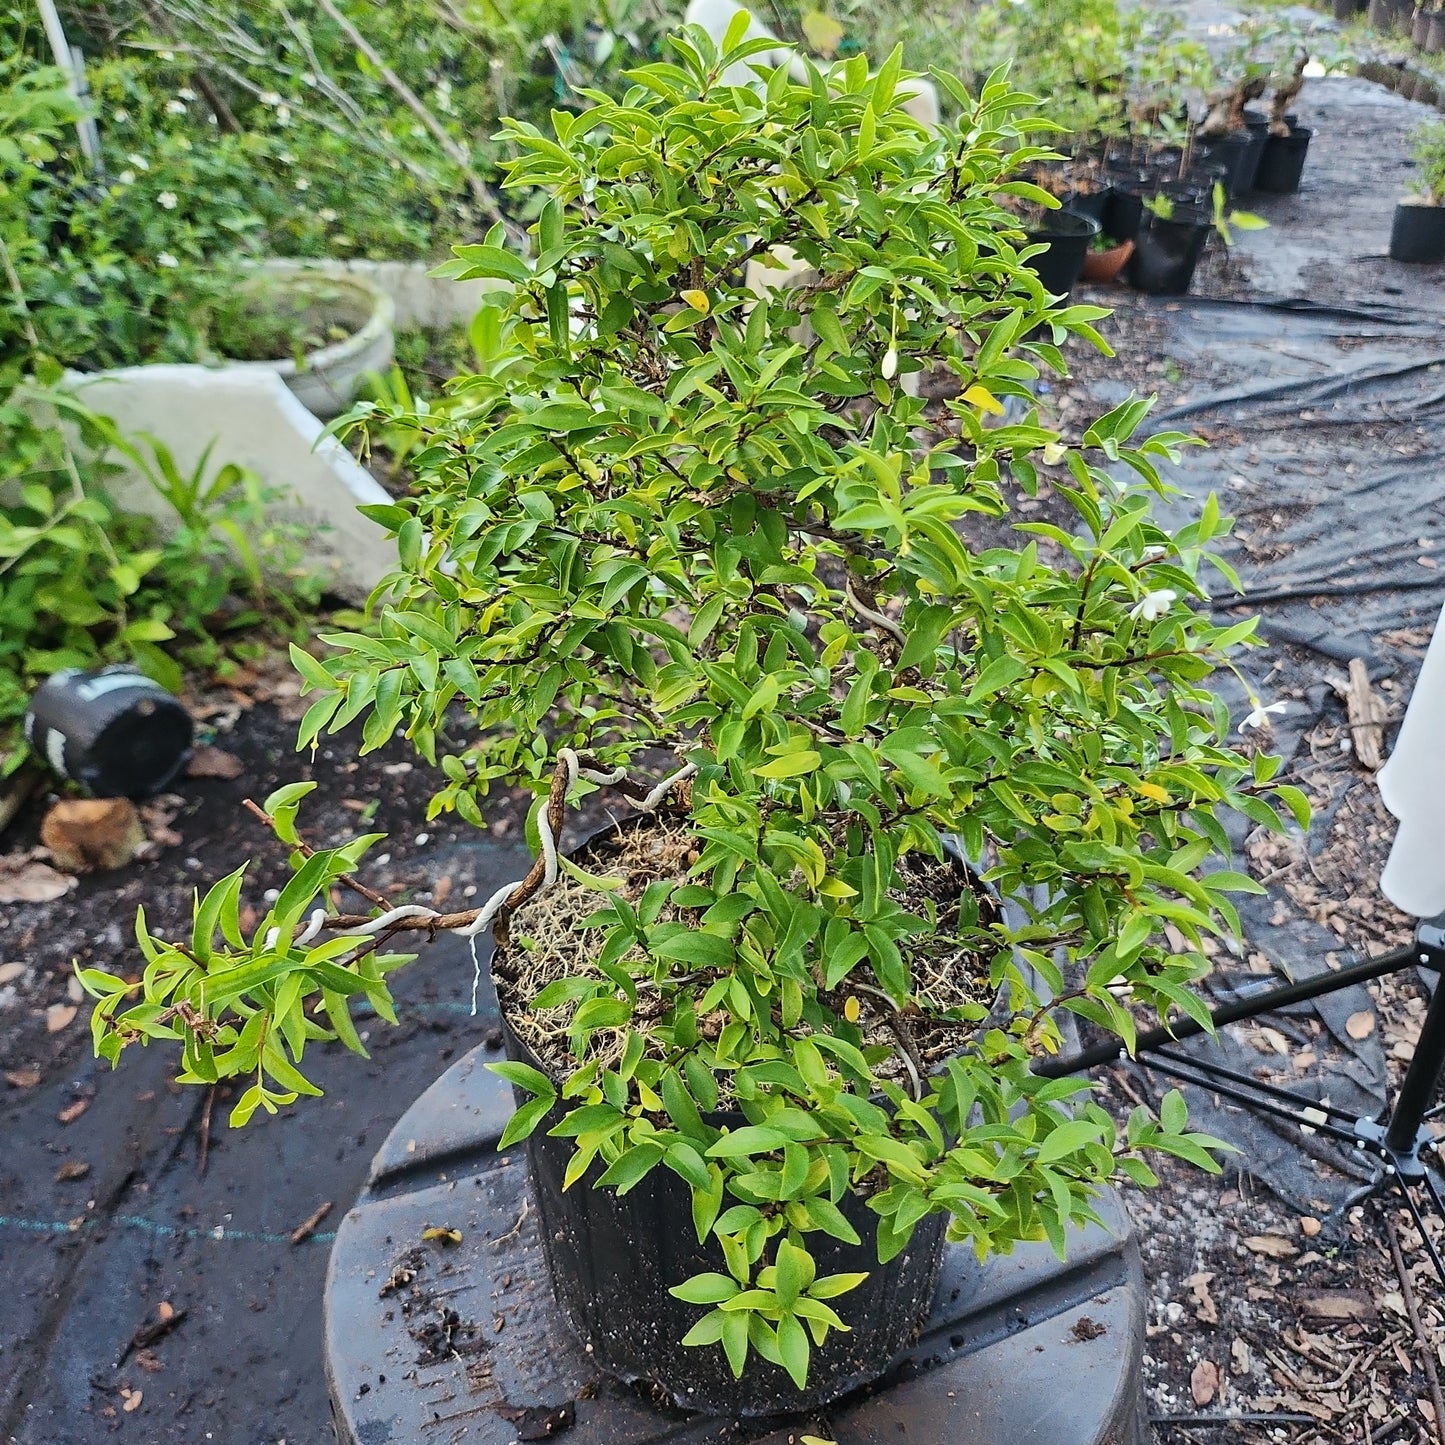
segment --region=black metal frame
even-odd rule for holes
[[[1170,1046],[1209,1031],[1192,1017],[1139,1034],[1132,1055],[1151,1070],[1338,1142],[1374,1166],[1373,1178],[1347,1202],[1349,1206],[1392,1189],[1398,1192],[1413,1218],[1441,1282],[1445,1284],[1445,1263],[1425,1228],[1424,1211],[1430,1209],[1445,1220],[1445,1179],[1441,1175],[1442,1153],[1425,1121],[1445,1113],[1445,1103],[1431,1107],[1445,1064],[1445,984],[1436,986],[1412,1059],[1393,1102],[1378,1119],[1351,1116],[1347,1112],[1203,1058],[1177,1052]],[[1424,967],[1445,978],[1445,917],[1419,922],[1414,943],[1358,964],[1294,983],[1253,988],[1209,1012],[1214,1028],[1251,1019],[1412,967]],[[1047,1077],[1061,1077],[1131,1057],[1120,1041],[1112,1040],[1071,1055],[1037,1061],[1034,1072]]]

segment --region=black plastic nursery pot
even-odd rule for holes
[[[1389,251],[1390,258],[1399,261],[1413,263],[1437,263],[1445,261],[1445,206],[1401,203],[1395,208]]]
[[[1027,260],[1025,264],[1034,270],[1045,290],[1054,296],[1066,296],[1078,281],[1085,258],[1095,237],[1100,233],[1100,223],[1097,219],[1068,210],[1049,211],[1038,228],[1027,233],[1028,245],[1044,245],[1047,249]]]
[[[1267,136],[1254,187],[1258,192],[1272,194],[1292,194],[1298,191],[1313,131],[1309,128],[1292,126],[1287,136]]]
[[[1254,188],[1267,134],[1267,130],[1247,125],[1244,129],[1219,139],[1201,144],[1198,149],[1199,159],[1224,165],[1225,170],[1224,184],[1231,197],[1241,196]]]
[[[1089,191],[1072,190],[1063,197],[1063,208],[1071,213],[1087,217],[1098,223],[1101,229],[1107,231],[1105,223],[1112,201],[1113,187],[1106,184]]]
[[[1135,250],[1129,262],[1128,279],[1135,288],[1149,295],[1181,295],[1187,293],[1212,229],[1212,222],[1206,213],[1180,208],[1167,220],[1147,211],[1135,238]]]
[[[850,1329],[830,1332],[823,1346],[813,1348],[806,1389],[799,1390],[785,1371],[751,1352],[742,1379],[735,1379],[720,1346],[684,1347],[680,1341],[709,1309],[674,1299],[668,1289],[701,1272],[727,1273],[724,1258],[715,1243],[700,1247],[691,1219],[690,1190],[669,1169],[657,1167],[627,1195],[592,1187],[601,1170],[596,1166],[566,1191],[562,1186],[574,1141],[547,1134],[560,1115],[555,1109],[528,1138],[525,1145],[546,1262],[554,1293],[578,1339],[601,1367],[627,1383],[641,1381],[661,1385],[679,1406],[716,1415],[757,1417],[814,1409],[879,1378],[915,1337],[932,1306],[944,1244],[945,1217],[932,1215],[920,1222],[906,1251],[880,1266],[876,1249],[876,1219],[861,1196],[846,1192],[837,1205],[861,1238],[856,1247],[818,1233],[808,1239],[820,1275],[866,1270],[868,1279],[832,1304]],[[503,1016],[503,1033],[508,1057],[538,1068],[539,1063]],[[708,1124],[737,1128],[748,1122],[740,1113],[704,1115]]]
[[[96,671],[69,669],[54,674],[34,693],[25,716],[24,729],[28,745],[61,776],[80,783],[96,796],[140,799],[161,791],[182,771],[190,755],[194,727],[190,715],[171,693],[131,667],[119,666]]]

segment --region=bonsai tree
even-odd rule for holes
[[[720,1347],[737,1374],[754,1353],[806,1381],[812,1353],[850,1325],[849,1293],[933,1216],[983,1256],[1042,1239],[1060,1251],[1110,1181],[1152,1182],[1148,1149],[1216,1167],[1176,1094],[1118,1126],[1079,1079],[1043,1080],[1030,1071],[1070,1013],[1131,1043],[1137,1015],[1204,1014],[1189,986],[1206,971],[1203,936],[1237,929],[1229,893],[1256,885],[1205,864],[1229,850],[1221,809],[1275,827],[1270,760],[1231,747],[1228,715],[1205,681],[1255,623],[1210,621],[1202,572],[1225,523],[1214,504],[1173,534],[1150,517],[1162,463],[1188,439],[1140,433],[1150,403],[1131,399],[1069,437],[1039,416],[1033,384],[1076,344],[1101,348],[1098,307],[1055,304],[1023,261],[1004,197],[1049,198],[1011,176],[1043,157],[1036,105],[996,73],[976,95],[940,73],[961,114],[933,136],[901,111],[897,52],[873,75],[863,58],[727,89],[721,73],[756,52],[735,29],[719,52],[696,30],[672,41],[671,59],[632,72],[625,96],[504,131],[512,189],[543,194],[530,258],[506,249],[501,231],[458,250],[448,274],[509,281],[494,332],[506,341],[446,417],[419,417],[418,495],[369,512],[397,534],[399,566],[378,596],[374,631],[330,636],[325,658],[293,653],[313,701],[299,743],[343,731],[366,754],[401,730],[446,777],[430,808],[483,826],[485,793],[498,779],[533,787],[536,868],[478,910],[395,908],[356,875],[378,835],[311,847],[297,827],[306,784],[281,789],[263,808],[295,873],[248,937],[237,921],[242,869],[199,898],[189,940],[160,940],[138,919],[142,978],[84,971],[101,1054],[157,1039],[180,1047],[186,1082],[235,1081],[233,1125],[317,1091],[304,1075],[306,1048],[333,1037],[361,1052],[348,1007],[360,996],[392,1018],[387,981],[408,935],[499,925],[498,988],[519,1046],[497,1069],[522,1097],[503,1145],[539,1130],[572,1144],[565,1183],[625,1192],[680,1178],[716,1267],[672,1285],[695,1319],[687,1344]],[[565,802],[627,776],[649,824],[679,844],[609,877],[604,854],[556,855]],[[1043,466],[1077,526],[1016,519],[1016,503],[1038,492]],[[789,251],[809,269],[793,287],[747,289],[745,271]],[[858,1269],[820,1275],[815,1261],[833,1239],[857,1245]],[[924,370],[952,381],[952,400],[931,406],[903,385]],[[338,913],[328,899],[351,887],[367,906]]]

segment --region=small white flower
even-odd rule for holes
[[[1140,559],[1142,563],[1152,563],[1161,560],[1168,555],[1168,548],[1161,545],[1152,545],[1145,548]]]
[[[890,347],[883,357],[880,370],[883,380],[891,380],[897,375],[899,358],[896,349]]]
[[[115,122],[123,124],[129,121],[130,117],[128,111],[122,108],[120,108],[112,112],[112,118]]]
[[[1239,729],[1241,733],[1252,728],[1261,728],[1268,730],[1271,726],[1269,715],[1273,713],[1284,714],[1289,706],[1286,700],[1267,705],[1262,704],[1256,699],[1251,699],[1254,705],[1252,711],[1241,721]]]
[[[178,99],[173,99],[167,102],[165,109],[168,114],[177,115],[183,115],[187,113],[187,108],[185,103]]]
[[[149,163],[145,157],[138,154],[128,154],[127,159],[131,166],[141,173],[149,170]]]
[[[127,185],[134,183],[136,176],[134,171],[128,168],[120,173],[117,178],[118,184]]]
[[[179,267],[179,262],[170,252],[159,252],[156,258],[158,265],[164,268],[173,269]]]
[[[317,214],[319,219],[323,222],[328,224],[334,222],[338,219],[338,213],[333,209],[329,207],[322,207]]]
[[[291,114],[290,108],[286,104],[281,104],[276,108],[275,117],[278,124],[284,126],[290,124]]]
[[[182,87],[177,93],[180,99],[186,102],[190,102],[196,100],[196,92],[188,87]]]
[[[309,179],[303,176],[298,176],[295,181],[295,188],[300,191],[304,191],[309,189]]]
[[[178,199],[174,192],[165,191],[160,193],[157,197],[157,201],[162,208],[166,210],[174,210],[178,203]]]
[[[1152,622],[1165,615],[1171,606],[1177,599],[1177,593],[1169,588],[1149,592],[1128,612],[1131,618]]]
[[[266,91],[261,93],[259,98],[262,104],[271,107],[279,106],[282,102],[282,97],[277,93],[273,91]]]

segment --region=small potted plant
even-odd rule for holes
[[[733,27],[719,52],[699,29],[673,39],[668,60],[633,71],[624,97],[505,130],[509,185],[543,193],[530,259],[507,249],[501,229],[458,252],[451,274],[507,279],[506,356],[466,383],[467,411],[429,420],[414,497],[372,512],[397,533],[399,564],[372,632],[336,637],[326,660],[293,654],[313,700],[301,742],[360,723],[363,753],[403,729],[447,779],[431,808],[481,824],[483,794],[500,778],[534,788],[535,868],[476,909],[395,907],[357,875],[378,837],[306,842],[296,813],[310,784],[281,790],[264,807],[295,874],[250,931],[240,925],[241,869],[200,897],[190,937],[169,942],[138,926],[145,973],[133,981],[87,969],[99,1052],[157,1039],[182,1049],[185,1081],[236,1085],[233,1124],[314,1092],[304,1050],[332,1037],[362,1049],[348,1009],[364,997],[386,1018],[398,940],[492,926],[517,1108],[503,1145],[525,1139],[554,1291],[602,1366],[656,1382],[688,1406],[748,1415],[815,1405],[881,1373],[928,1312],[944,1232],[985,1255],[1037,1238],[1061,1251],[1111,1179],[1150,1181],[1149,1148],[1211,1164],[1176,1095],[1117,1124],[1077,1080],[1045,1081],[1030,1070],[1072,1013],[1129,1041],[1136,1013],[1198,1012],[1204,934],[1238,929],[1228,896],[1250,880],[1203,866],[1229,846],[1218,809],[1278,826],[1272,764],[1240,753],[1204,679],[1254,622],[1217,626],[1202,606],[1209,544],[1226,526],[1213,503],[1175,534],[1150,519],[1159,467],[1187,438],[1139,433],[1149,404],[1133,398],[1068,438],[1040,419],[1031,388],[1071,337],[1096,345],[1099,308],[1057,305],[1022,261],[1004,200],[1029,152],[1034,105],[995,74],[976,97],[941,72],[961,117],[930,134],[902,111],[898,52],[871,75],[864,57],[732,89],[720,77],[762,51]],[[638,814],[567,858],[556,846],[569,797],[612,787]],[[1058,467],[1077,531],[1026,519],[1000,532],[1045,465]],[[810,265],[814,278],[756,295],[743,281],[748,262],[787,252]],[[902,382],[930,367],[951,375],[957,395],[934,414]]]
[[[1421,126],[1414,137],[1413,156],[1418,172],[1413,183],[1413,193],[1396,206],[1389,249],[1391,259],[1414,263],[1438,263],[1445,259],[1445,121],[1432,121]]]

